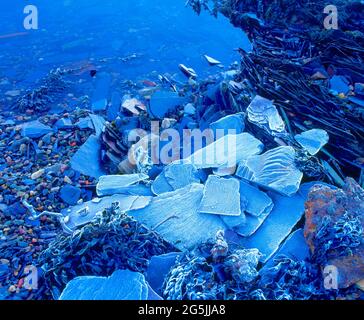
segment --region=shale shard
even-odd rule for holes
[[[148,296],[148,286],[143,275],[140,273],[127,270],[117,270],[108,278],[104,277],[90,276],[77,277],[69,282],[58,300],[147,300]]]
[[[329,136],[325,130],[319,129],[311,129],[313,130],[306,131],[302,133],[295,136],[295,140],[305,149],[312,155],[316,155],[322,148],[324,146],[329,142]]]
[[[142,174],[129,174],[125,175],[109,175],[100,177],[96,187],[96,192],[99,197],[112,195],[117,194],[121,194],[131,189],[130,187],[136,186],[138,183],[149,179],[148,175]]]
[[[224,228],[224,224],[219,216],[208,214],[199,213],[198,211],[203,194],[204,185],[198,184],[191,184],[191,185],[173,192],[169,192],[153,198],[149,206],[142,209],[133,211],[131,214],[137,221],[142,223],[158,233],[167,241],[172,244],[177,248],[181,250],[189,249],[214,237],[217,231]]]
[[[342,189],[338,189],[334,190],[328,187],[319,184],[311,188],[305,207],[306,222],[304,233],[314,259],[324,268],[328,266],[333,266],[338,269],[338,288],[346,288],[364,278],[364,191],[352,178],[347,178]]]
[[[218,177],[219,176],[210,175],[205,185],[203,196],[199,210],[200,213],[204,213],[217,215],[232,216],[240,216],[241,214],[239,186],[239,181],[233,178],[231,179],[226,179]]]
[[[275,135],[281,133],[285,133],[285,125],[277,109],[273,104],[273,102],[258,95],[253,100],[248,107],[246,111],[247,113],[247,119],[251,122],[255,124],[259,127],[265,130],[270,134]]]
[[[249,133],[242,133],[237,135],[227,135],[199,150],[187,158],[183,159],[183,163],[188,163],[193,164],[198,168],[209,168],[232,167],[240,162],[249,158],[250,156],[260,154],[265,146],[261,142]]]
[[[242,161],[239,165],[236,175],[241,178],[255,183],[260,186],[280,193],[287,196],[291,196],[295,194],[299,188],[303,175],[303,173],[298,170],[295,164],[295,150],[291,147],[277,147],[279,148],[272,149],[261,155],[252,156],[245,161]]]

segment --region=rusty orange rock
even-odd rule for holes
[[[338,273],[338,288],[346,288],[364,278],[364,191],[352,178],[346,178],[345,185],[342,189],[333,189],[324,185],[315,185],[310,191],[305,207],[305,211],[306,221],[304,233],[306,241],[314,258],[323,258],[316,256],[326,253],[325,259],[319,259],[322,264],[323,269],[328,265],[337,267]],[[355,223],[352,221],[356,221],[355,238],[355,243],[350,243],[350,237],[346,235],[345,242],[338,243],[345,234],[351,227],[348,223]],[[330,230],[332,238],[319,239],[323,234],[322,229]],[[337,234],[331,232],[336,229]],[[338,227],[339,223],[343,230]],[[337,245],[332,245],[336,241]]]

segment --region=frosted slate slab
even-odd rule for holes
[[[214,131],[215,137],[219,134],[223,133],[223,135],[232,134],[239,134],[243,132],[245,128],[245,117],[244,113],[236,113],[238,114],[229,115],[220,119],[217,121],[210,124],[210,128]]]
[[[161,172],[153,182],[151,187],[151,191],[156,195],[161,195],[161,194],[174,191],[172,187],[168,182],[165,176],[164,172],[165,171]]]
[[[199,213],[198,209],[202,198],[204,186],[199,184],[193,184],[173,192],[163,194],[157,197],[153,198],[151,204],[143,209],[137,210],[130,213],[136,220],[144,224],[158,233],[166,240],[180,250],[189,249],[210,239],[214,239],[215,235],[218,230],[224,230],[225,226],[219,216]]]
[[[165,167],[164,174],[168,182],[174,190],[182,188],[192,183],[200,183],[200,179],[198,177],[198,171],[196,167],[189,164],[185,164],[173,163]]]
[[[269,133],[273,135],[277,133],[282,133],[286,132],[284,122],[281,117],[277,109],[273,104],[273,102],[267,99],[257,95],[253,100],[248,107],[246,111],[248,120],[252,123],[265,130]]]
[[[45,135],[54,131],[52,128],[43,124],[40,121],[36,120],[34,121],[28,122],[22,125],[21,133],[23,137],[35,138],[39,138]]]
[[[305,199],[299,192],[291,197],[286,197],[274,192],[267,193],[274,203],[274,207],[272,211],[261,226],[252,236],[245,238],[241,237],[238,243],[246,248],[257,248],[265,256],[260,260],[264,263],[270,259],[279,248],[281,244],[289,235],[293,229],[302,217],[305,209],[304,205],[305,203]]]
[[[279,147],[268,151],[262,155],[251,156],[248,160],[240,163],[236,173],[237,176],[243,179],[250,181],[268,189],[273,190],[287,196],[290,196],[296,193],[299,187],[304,174],[296,168],[295,161],[295,150],[291,147]]]
[[[264,214],[269,213],[272,211],[274,205],[271,198],[264,192],[253,186],[243,181],[240,181],[240,191],[241,197],[245,197],[247,204],[245,211],[251,215],[258,217]]]
[[[69,282],[66,286],[59,299],[60,300],[147,300],[148,296],[148,287],[144,277],[141,273],[129,271],[130,270],[117,270],[109,277],[87,276],[77,277]]]
[[[230,179],[225,179],[214,175],[210,175],[205,185],[203,196],[199,210],[200,213],[204,213],[217,215],[232,216],[241,216],[240,195],[239,191],[240,185],[238,180],[234,178]]]
[[[160,119],[164,117],[167,113],[173,110],[178,106],[183,105],[186,100],[185,99],[185,98],[179,96],[178,93],[170,91],[159,91],[155,93],[152,96],[150,103],[150,108],[149,110],[152,116]]]
[[[198,170],[193,165],[187,164],[175,163],[171,163],[163,169],[163,170],[160,174],[155,180],[152,185],[152,190],[155,195],[159,195],[166,192],[170,192],[187,186],[193,183],[200,183],[199,174]]]
[[[329,137],[328,133],[324,130],[320,129],[311,129],[313,130],[306,131],[302,133],[295,136],[295,140],[305,149],[312,155],[316,155],[322,148],[324,146],[329,142]]]
[[[243,237],[248,237],[254,234],[260,227],[264,222],[271,212],[267,211],[259,216],[255,216],[248,214],[245,215],[245,221],[244,223],[240,225],[235,227],[234,230],[236,233]]]
[[[170,270],[176,263],[177,257],[183,254],[180,252],[173,252],[157,256],[153,256],[150,261],[146,273],[146,279],[150,285],[156,292],[160,292],[162,288],[165,278],[168,274]]]
[[[106,175],[100,177],[96,187],[96,192],[99,197],[112,195],[115,194],[124,194],[125,190],[129,187],[138,183],[149,179],[148,175],[142,174],[126,174],[124,175]]]
[[[193,164],[198,168],[232,167],[240,162],[249,158],[250,156],[259,154],[263,151],[264,145],[257,139],[249,133],[243,133],[236,135],[227,135],[199,150],[190,156],[184,159],[182,163],[188,163]]]
[[[147,196],[139,196],[119,195],[117,194],[109,197],[97,198],[90,201],[65,209],[60,212],[67,218],[66,226],[70,229],[73,230],[88,223],[94,219],[98,213],[100,213],[104,210],[111,207],[113,203],[118,203],[121,211],[126,213],[130,211],[139,209],[145,207],[149,205],[152,198]]]
[[[105,170],[102,168],[100,158],[101,147],[98,139],[95,135],[91,135],[87,140],[74,155],[71,159],[71,168],[83,174],[96,178],[106,174]]]
[[[309,248],[305,240],[303,230],[302,228],[293,232],[282,245],[279,249],[269,260],[264,266],[263,269],[273,267],[274,265],[274,259],[280,255],[284,255],[296,261],[303,261],[310,257],[310,253]]]

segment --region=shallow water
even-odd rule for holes
[[[26,16],[23,12],[25,4],[6,0],[0,13],[0,84],[0,92],[30,88],[52,68],[77,66],[90,63],[99,70],[112,73],[114,81],[149,79],[158,74],[166,72],[179,75],[178,64],[182,63],[194,68],[202,77],[217,70],[208,66],[202,55],[207,54],[217,59],[227,66],[239,58],[234,49],[240,47],[249,50],[250,44],[247,38],[241,30],[232,28],[227,19],[221,16],[217,19],[204,12],[199,18],[191,9],[186,7],[184,0],[158,0],[154,1],[140,0],[77,1],[69,0],[52,2],[40,0],[33,3],[38,9],[38,30],[24,30],[23,21]],[[138,58],[124,63],[117,59],[129,56],[136,53]]]

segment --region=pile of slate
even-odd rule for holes
[[[234,25],[243,29],[254,43],[252,52],[239,51],[241,55],[241,67],[234,80],[232,94],[234,99],[242,102],[243,109],[250,103],[249,96],[258,94],[275,102],[283,116],[291,136],[313,128],[321,128],[328,132],[331,139],[324,152],[321,163],[333,183],[343,184],[343,178],[348,175],[363,181],[363,143],[364,71],[362,62],[364,58],[364,6],[362,2],[354,0],[348,1],[331,1],[330,5],[336,6],[339,13],[339,30],[326,30],[322,24],[328,16],[323,12],[328,3],[319,0],[314,7],[309,0],[300,1],[288,0],[276,2],[269,2],[245,0],[241,1],[191,0],[190,4],[197,12],[209,6],[211,12],[215,14],[219,11],[228,17]],[[246,91],[250,93],[246,99]]]
[[[199,79],[197,71],[183,64],[178,67],[187,80],[182,82],[169,75],[161,75],[141,85],[127,84],[125,88],[112,88],[112,74],[91,70],[94,86],[93,96],[84,98],[67,97],[75,102],[75,109],[68,113],[56,102],[67,84],[63,77],[71,71],[58,70],[50,73],[39,87],[26,93],[16,101],[17,111],[3,112],[0,118],[0,147],[3,156],[0,161],[0,298],[13,299],[291,299],[363,299],[363,180],[363,65],[352,60],[363,61],[362,34],[349,31],[362,29],[362,23],[357,22],[351,2],[346,8],[347,20],[338,41],[333,33],[323,35],[314,27],[315,21],[306,22],[311,34],[294,24],[287,26],[266,3],[248,0],[236,2],[190,0],[189,4],[198,12],[209,8],[215,15],[219,9],[254,40],[253,53],[239,51],[242,57],[241,65],[235,63],[207,79]],[[186,130],[209,129],[219,137],[201,144],[183,141],[173,144],[172,151],[161,163],[153,162],[152,151],[159,153],[170,142],[162,139],[172,128],[182,136]],[[38,289],[28,290],[24,286],[27,265],[36,265],[39,276]],[[281,2],[280,14],[291,16],[296,7],[289,0]],[[338,271],[338,277],[327,285],[327,266]],[[204,56],[211,68],[221,65],[218,60]],[[131,140],[142,130],[148,134],[138,142]],[[160,140],[155,151],[148,148],[150,141]],[[159,136],[154,133],[151,120],[159,124]],[[216,5],[215,10],[207,6],[211,1]],[[313,15],[303,15],[304,21]],[[359,179],[345,179],[349,175]]]

